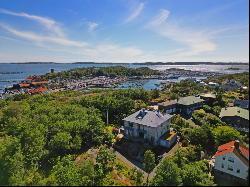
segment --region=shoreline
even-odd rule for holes
[[[146,67],[152,70],[157,71],[161,74],[157,75],[143,76],[124,76],[120,75],[116,76],[116,79],[108,76],[104,76],[104,80],[100,79],[100,76],[92,76],[84,78],[73,78],[75,77],[67,78],[60,77],[52,78],[47,78],[50,84],[42,86],[47,86],[49,90],[47,91],[53,91],[53,86],[55,90],[83,90],[89,88],[113,88],[113,87],[122,89],[123,88],[133,88],[136,83],[138,79],[150,82],[149,84],[145,83],[141,85],[143,89],[157,89],[160,87],[156,87],[156,82],[150,80],[158,80],[157,84],[160,84],[160,82],[168,81],[172,82],[177,82],[186,79],[191,78],[200,79],[210,77],[215,77],[220,75],[227,74],[226,72],[222,73],[221,72],[213,71],[212,70],[208,72],[200,70],[200,71],[195,69],[191,70],[185,69],[186,68],[175,67],[167,69],[163,69],[157,70],[150,67]],[[10,83],[14,83],[18,84],[24,82],[25,82],[25,78],[23,79],[19,79],[19,81],[15,80],[16,81],[8,80],[4,80],[1,82]],[[12,84],[5,84],[7,85],[2,84],[1,87],[0,92],[4,94],[5,88],[9,88]],[[96,68],[94,67],[80,67],[78,68],[74,68],[67,70],[62,70],[57,72],[68,72],[75,69]],[[98,81],[92,85],[89,85],[89,81]],[[228,73],[230,74],[242,73],[235,70],[235,72]],[[38,76],[43,76],[48,73],[40,74],[35,74]],[[139,67],[125,67],[131,69],[136,69]],[[26,90],[26,88],[20,88],[20,90]],[[105,66],[103,67],[95,67],[98,68],[106,68]],[[53,85],[53,81],[58,82]],[[145,87],[146,84],[148,85]],[[98,83],[99,80],[99,85]]]

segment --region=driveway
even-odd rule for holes
[[[138,167],[134,164],[121,154],[117,151],[115,151],[116,156],[125,163],[126,163],[128,167],[132,169],[132,168],[136,168],[142,172],[143,172],[144,176],[144,183],[145,181],[146,183],[147,173],[140,168]],[[181,143],[177,142],[172,149],[168,152],[164,154],[163,153],[163,158],[161,159],[165,159],[167,157],[174,155],[175,152],[177,151],[180,144]],[[155,175],[155,173],[157,169],[161,162],[159,162],[159,163],[153,170],[149,175],[149,180],[151,180]]]
[[[175,147],[171,147],[173,148],[168,152],[164,154],[163,153],[163,158],[161,160],[165,159],[167,157],[174,155],[177,150],[178,150],[179,146],[180,143],[178,142],[173,146]],[[157,169],[161,162],[159,162],[159,163],[153,170],[149,175],[149,180],[151,180],[155,175],[155,173]]]

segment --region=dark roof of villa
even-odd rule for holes
[[[172,115],[166,114],[164,115],[158,111],[151,111],[142,109],[138,111],[123,119],[125,121],[127,121],[143,125],[151,127],[157,127],[161,125],[163,123],[172,118]]]

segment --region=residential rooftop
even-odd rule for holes
[[[216,95],[212,93],[204,93],[206,94],[202,94],[199,96],[206,98],[211,98],[216,99]]]
[[[160,106],[168,106],[175,105],[177,102],[177,100],[168,100],[164,102],[157,104]]]
[[[157,127],[164,123],[165,122],[172,118],[172,115],[167,114],[163,115],[161,112],[157,111],[153,111],[142,109],[138,111],[123,119],[125,121],[126,121],[139,124],[146,126],[153,127]]]
[[[234,103],[234,105],[239,107],[242,108],[248,109],[249,107],[249,100],[235,100]]]
[[[220,116],[219,116],[220,118],[225,117],[232,116],[230,117],[237,116],[243,118],[247,120],[249,120],[249,110],[243,109],[239,107],[228,107],[226,108],[222,108],[221,113],[220,111]]]
[[[192,105],[198,103],[204,102],[205,101],[198,96],[188,96],[186,97],[181,97],[178,101],[177,103],[181,105],[185,105],[187,106]]]
[[[238,149],[236,146],[235,148],[236,142],[237,141],[232,141],[230,142],[229,142],[218,147],[217,151],[214,156],[216,157],[224,155],[229,153],[233,153],[244,163],[248,166],[249,166],[249,150],[246,148],[242,146],[238,145]]]

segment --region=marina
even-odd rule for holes
[[[20,64],[0,63],[0,93],[7,87],[12,85],[14,83],[20,82],[30,75],[42,75],[48,73],[52,68],[57,72],[64,71],[76,68],[93,67],[110,67],[118,65],[116,64],[105,64],[99,63],[91,64],[83,63],[85,64],[68,63],[37,64]],[[193,76],[197,76],[202,73],[208,75],[208,74],[219,73],[223,72],[225,74],[235,73],[248,72],[250,67],[247,65],[240,65],[234,66],[238,68],[233,70],[229,68],[233,66],[231,65],[173,65],[151,65],[129,64],[121,64],[122,66],[135,68],[142,67],[149,67],[149,68],[161,71],[165,71],[167,77],[168,76],[168,72],[178,76],[181,75],[180,80],[184,77],[189,75]],[[11,72],[21,72],[16,74],[11,74]],[[188,73],[183,70],[192,70]],[[173,81],[177,81],[174,78]],[[159,79],[164,79],[163,77]]]
[[[0,64],[0,67],[5,67],[1,69],[0,78],[0,98],[5,98],[13,95],[26,93],[33,94],[41,92],[43,93],[54,92],[65,90],[73,90],[80,91],[97,88],[112,88],[117,89],[140,88],[147,90],[151,90],[156,89],[161,90],[166,85],[172,83],[177,83],[183,80],[189,79],[188,80],[201,82],[208,77],[214,77],[222,75],[222,73],[217,71],[198,71],[197,67],[193,70],[182,68],[176,68],[173,64],[170,68],[163,65],[160,69],[159,66],[149,66],[151,69],[158,70],[161,74],[146,76],[111,76],[113,77],[105,76],[85,76],[78,78],[66,78],[58,77],[47,80],[41,80],[39,75],[43,75],[52,71],[59,72],[78,67],[88,68],[89,67],[93,67],[93,64],[21,64]],[[114,65],[100,64],[95,64],[96,68],[115,66]],[[143,65],[134,65],[128,64],[124,66],[133,68],[144,67]],[[8,72],[4,70],[7,66],[11,67]],[[28,78],[32,75],[35,77],[33,81]],[[44,84],[38,84],[42,81],[48,81]],[[226,66],[223,68],[232,70],[233,69]],[[222,68],[220,64],[217,68],[218,70]],[[235,73],[240,69],[234,69]],[[250,67],[246,66],[245,71]],[[42,89],[40,88],[47,88],[47,90]],[[16,70],[20,67],[20,71]],[[36,89],[35,92],[31,90]],[[18,73],[13,73],[14,72],[20,72]]]

